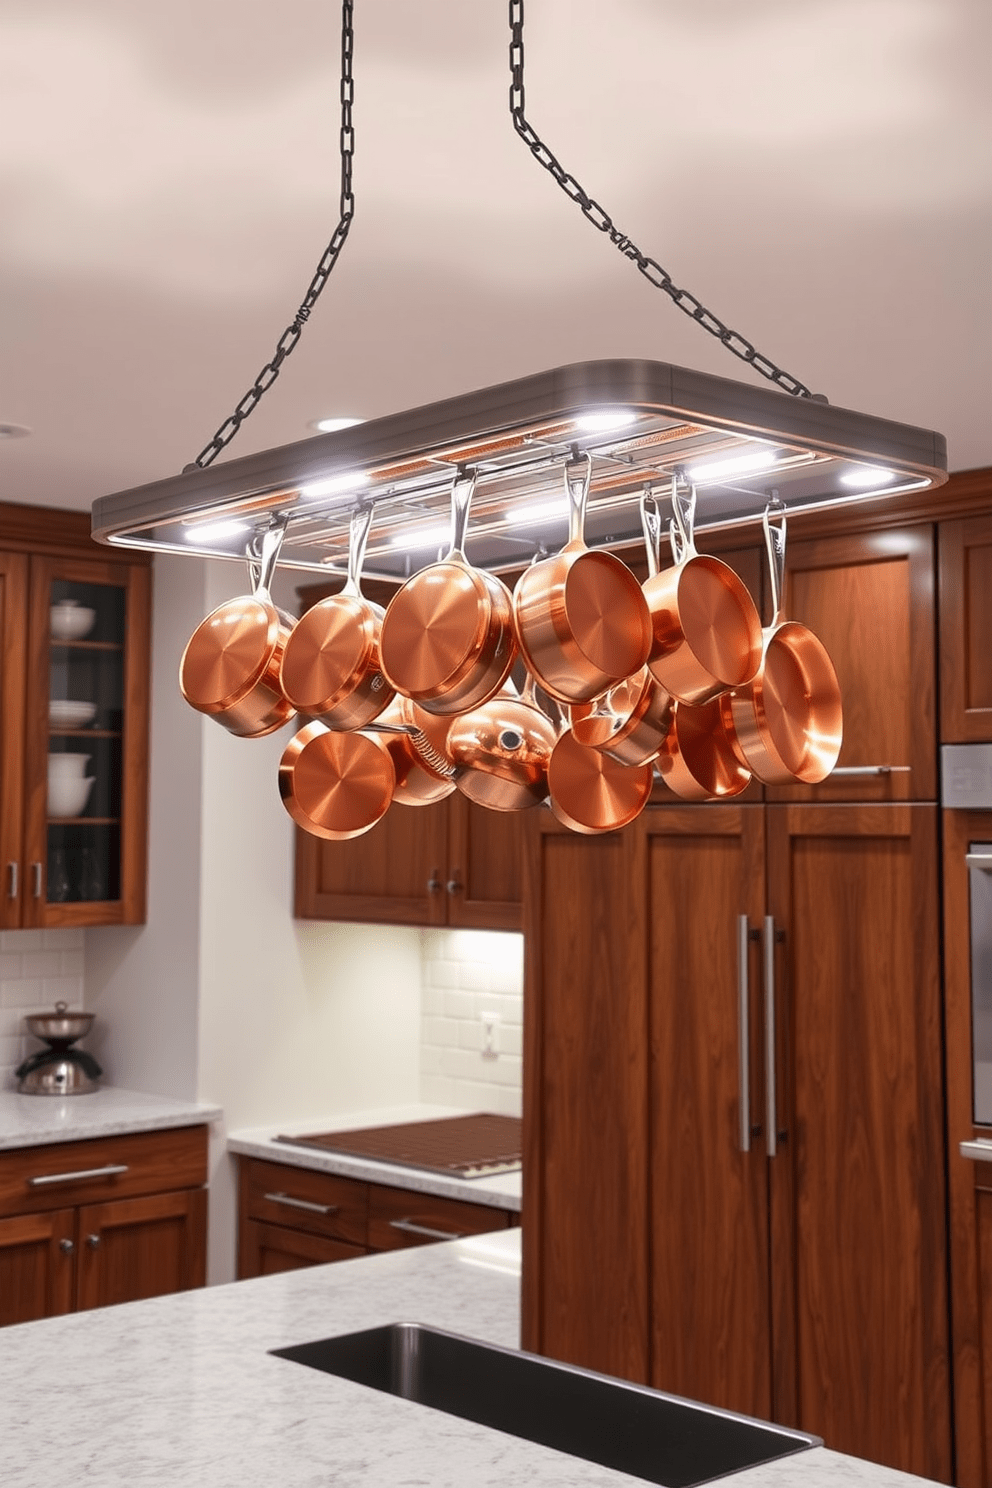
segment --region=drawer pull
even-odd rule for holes
[[[91,1233],[87,1235],[86,1239],[88,1247],[92,1250],[96,1249],[100,1246],[101,1240],[101,1236],[96,1233]]]
[[[389,1221],[390,1227],[402,1232],[437,1240],[454,1240],[466,1238],[464,1234],[436,1229],[419,1224],[408,1218],[404,1218]]]
[[[910,773],[911,766],[885,765],[867,765],[865,766],[835,766],[830,772],[830,777],[861,777],[884,776],[896,773]]]
[[[297,1209],[324,1215],[329,1215],[338,1212],[340,1206],[323,1204],[292,1197],[283,1193],[267,1193],[262,1196],[266,1201]]]
[[[64,1238],[59,1241],[59,1247],[63,1254],[71,1254],[74,1250],[74,1242],[68,1238]]]
[[[103,1167],[30,1177],[28,1181],[30,1186],[44,1186],[83,1181],[120,1175],[129,1172],[129,1164],[111,1164]]]

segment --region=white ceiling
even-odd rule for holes
[[[558,156],[636,242],[762,350],[834,403],[945,432],[952,470],[992,464],[990,253],[992,242],[992,5],[984,0],[527,0],[527,113]],[[30,425],[30,438],[0,441],[0,498],[85,508],[97,496],[175,473],[197,454],[252,381],[301,299],[337,217],[338,0],[154,0],[2,0],[0,18],[0,421]],[[230,449],[234,455],[307,436],[309,420],[330,413],[376,416],[569,361],[608,356],[656,358],[748,380],[755,377],[643,282],[530,158],[509,123],[506,0],[356,0],[356,220],[340,263],[293,358]]]

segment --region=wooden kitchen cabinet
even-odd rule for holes
[[[941,741],[955,743],[992,740],[992,511],[964,519],[940,523],[938,530],[939,553],[941,700]],[[989,502],[992,506],[992,474],[989,479]]]
[[[580,841],[543,821],[529,857],[528,976],[525,999],[525,1108],[531,1113],[525,1147],[524,1346],[731,1408],[767,1416],[823,1435],[828,1446],[949,1481],[951,1465],[936,876],[936,812],[933,806],[795,805],[649,809],[627,833]],[[775,1121],[766,1120],[774,1071]]]
[[[0,927],[141,923],[145,916],[147,782],[150,646],[150,559],[99,548],[90,539],[86,514],[0,505],[0,659],[0,793],[3,888],[0,897]],[[81,773],[94,781],[86,801],[69,816],[56,816],[47,795],[49,755],[85,756]],[[51,632],[50,609],[65,600],[94,613],[91,628],[82,636],[60,640]],[[89,705],[92,716],[82,719],[53,715],[52,706],[68,703]]]
[[[0,1325],[160,1295],[205,1284],[206,1251],[206,1126],[201,1126],[0,1151]]]
[[[505,1228],[517,1222],[517,1216],[502,1209],[349,1178],[319,1170],[243,1156],[239,1160],[238,1275],[240,1279]]]

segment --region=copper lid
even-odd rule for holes
[[[271,661],[280,640],[280,619],[273,605],[254,597],[246,596],[223,603],[199,625],[187,645],[181,661],[180,682],[183,696],[192,707],[209,714],[220,713],[238,704],[262,678]]]
[[[355,837],[370,829],[385,813],[391,801],[395,776],[389,753],[379,740],[357,733],[335,733],[319,723],[312,723],[296,734],[284,752],[279,769],[279,788],[284,804],[296,823],[312,834],[332,841]]]
[[[380,652],[383,671],[396,690],[416,698],[457,683],[474,661],[488,627],[492,603],[484,577],[458,562],[435,564],[413,576],[394,597],[387,610],[380,639]]]
[[[653,784],[652,765],[624,766],[600,751],[582,746],[574,738],[569,729],[557,741],[548,766],[548,780],[553,811],[558,820],[574,831],[590,834],[620,829],[633,821],[648,802]]]
[[[287,643],[282,662],[281,679],[283,691],[297,709],[317,714],[327,712],[351,690],[373,656],[377,629],[375,608],[362,599],[338,594],[316,604],[301,617]]]

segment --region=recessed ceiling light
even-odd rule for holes
[[[604,432],[629,426],[637,420],[637,414],[628,410],[615,409],[601,411],[580,416],[575,419],[575,427],[581,431],[589,433]]]
[[[698,464],[689,468],[688,474],[691,479],[700,483],[715,482],[727,477],[754,474],[774,466],[777,462],[777,455],[771,450],[761,450],[726,459]]]
[[[17,424],[6,422],[0,422],[0,439],[13,439],[28,436],[31,432],[29,427]]]
[[[895,472],[890,469],[879,467],[865,466],[853,469],[844,473],[840,477],[840,482],[847,487],[865,489],[886,484],[894,478]]]
[[[300,488],[300,495],[307,499],[318,498],[338,494],[343,494],[354,491],[368,484],[370,477],[365,472],[357,471],[335,476],[305,485]]]
[[[309,426],[319,432],[324,433],[334,432],[361,424],[366,421],[362,418],[346,416],[323,418],[311,421]]]
[[[248,523],[234,520],[213,523],[191,524],[185,533],[186,540],[190,542],[208,542],[223,541],[249,531]]]

